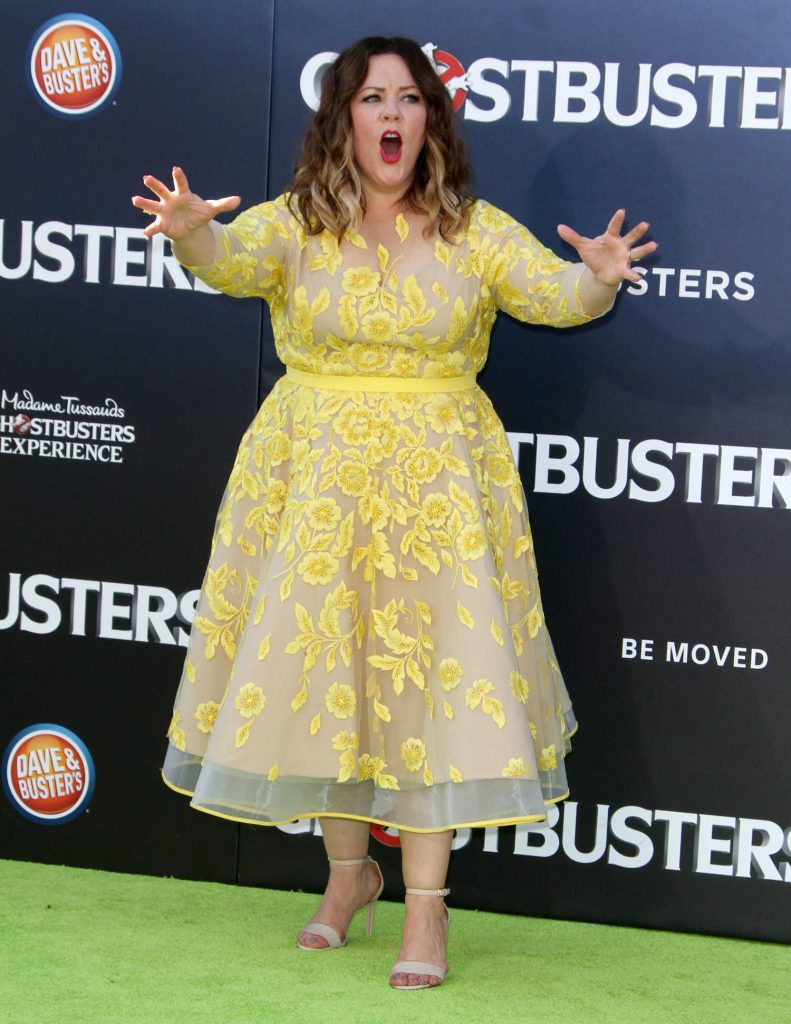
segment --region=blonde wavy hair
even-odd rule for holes
[[[309,234],[315,235],[326,229],[340,239],[347,229],[359,230],[365,209],[365,199],[353,152],[351,102],[366,79],[370,57],[382,54],[395,54],[403,60],[424,100],[427,113],[425,143],[418,157],[412,182],[402,198],[409,208],[427,215],[428,222],[423,235],[429,236],[436,227],[444,240],[453,240],[466,226],[472,198],[467,188],[470,175],[466,145],[455,130],[451,98],[432,64],[416,42],[403,37],[372,36],[361,39],[347,47],[328,68],[323,78],[320,105],[303,140],[287,202],[293,213],[300,218]]]

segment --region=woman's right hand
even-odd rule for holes
[[[173,241],[184,240],[210,222],[217,214],[235,209],[240,203],[240,196],[231,196],[216,200],[204,200],[191,191],[184,171],[179,167],[174,167],[172,173],[174,187],[173,191],[152,175],[145,175],[142,182],[158,197],[158,201],[139,196],[132,197],[131,204],[156,218],[144,230],[144,235],[149,238],[160,232]]]

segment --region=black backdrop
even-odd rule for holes
[[[452,3],[406,3],[384,14],[362,2],[240,0],[221,9],[200,0],[190,5],[87,3],[79,9],[113,34],[123,63],[116,93],[89,117],[62,116],[38,102],[26,68],[28,49],[44,23],[70,12],[39,1],[6,11],[3,95],[0,411],[2,578],[0,623],[5,689],[0,748],[30,724],[59,722],[86,742],[96,765],[96,789],[87,811],[61,827],[43,828],[0,801],[0,856],[281,887],[323,888],[325,864],[318,821],[265,829],[213,820],[162,787],[158,770],[192,607],[205,562],[213,519],[239,436],[280,372],[262,305],[207,294],[140,236],[143,218],[128,204],[146,171],[165,178],[177,162],[203,195],[241,194],[245,206],[283,190],[309,112],[309,63],[367,33],[402,33],[434,45],[467,74],[458,117],[472,149],[477,193],[510,211],[561,253],[557,222],[597,234],[617,206],[652,222],[660,246],[639,287],[624,289],[613,313],[587,329],[557,333],[500,320],[481,382],[503,418],[517,453],[533,520],[546,614],[582,727],[569,766],[573,799],[551,813],[547,829],[459,830],[450,879],[456,905],[790,941],[791,861],[787,582],[789,575],[791,320],[784,279],[791,110],[791,10],[768,0],[750,6],[670,0],[661,6],[501,1],[462,18]],[[35,448],[59,424],[117,423],[127,430],[108,462]],[[394,836],[374,832],[391,897],[401,893]],[[63,396],[122,416],[29,408],[30,402],[65,405]]]

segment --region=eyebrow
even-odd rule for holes
[[[362,89],[371,89],[380,92],[384,92],[386,88],[379,86],[369,85],[365,85],[360,88]],[[399,91],[410,89],[417,90],[418,88],[416,85],[412,84],[410,85],[398,86]]]

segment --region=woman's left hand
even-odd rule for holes
[[[559,236],[576,249],[581,259],[600,282],[610,287],[617,286],[624,279],[635,282],[641,281],[640,275],[631,268],[631,263],[648,255],[656,250],[658,244],[652,241],[636,247],[635,244],[648,232],[649,224],[643,221],[624,235],[620,234],[625,218],[625,209],[619,209],[612,217],[604,233],[594,238],[584,237],[563,223],[557,227]]]

